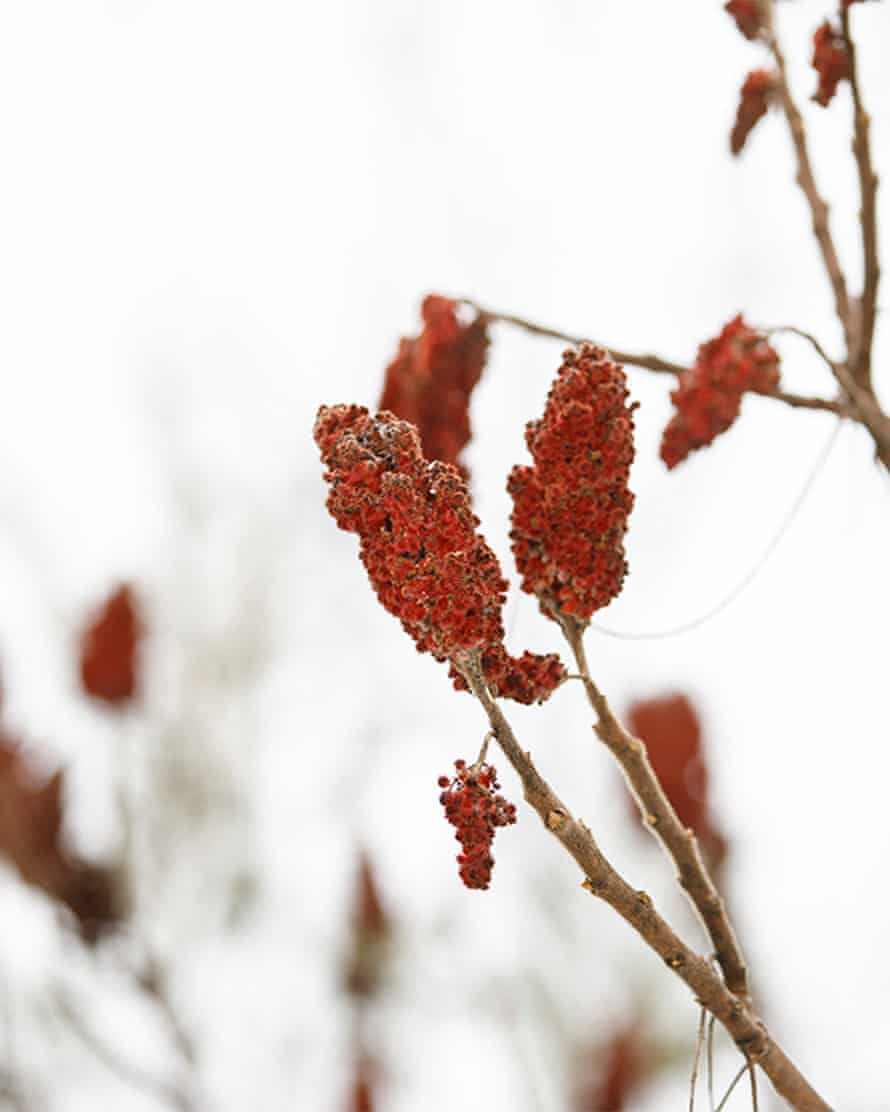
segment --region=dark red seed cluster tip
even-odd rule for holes
[[[549,393],[542,419],[528,423],[525,438],[534,464],[514,467],[507,483],[513,502],[511,541],[524,592],[536,594],[543,612],[549,616],[568,615],[586,622],[593,612],[607,605],[620,592],[627,569],[623,540],[634,498],[628,487],[629,473],[634,454],[632,412],[623,369],[611,361],[605,351],[585,343],[577,350],[568,350]]]
[[[360,555],[379,600],[402,624],[420,650],[455,664],[473,655],[479,656],[491,691],[527,701],[543,701],[566,674],[556,658],[525,654],[521,659],[510,658],[503,646],[502,610],[507,586],[495,555],[478,531],[466,484],[454,465],[424,459],[416,428],[384,411],[373,416],[363,407],[344,405],[320,408],[314,429],[331,489],[326,504],[340,527],[360,536]],[[456,686],[464,686],[460,674],[456,673]]]
[[[818,88],[812,99],[825,108],[834,96],[840,81],[849,79],[850,74],[849,57],[843,36],[840,31],[833,28],[829,22],[825,21],[815,30],[813,38],[813,52],[811,63],[819,76]]]
[[[135,598],[130,587],[123,585],[111,594],[89,625],[82,637],[80,651],[80,669],[83,688],[88,694],[113,706],[120,707],[133,699],[137,689],[137,658],[142,629]]]
[[[766,23],[761,0],[730,0],[724,6],[724,10],[734,19],[739,30],[744,37],[750,40],[755,40],[766,27]]]
[[[497,792],[500,787],[494,766],[481,762],[468,767],[465,761],[456,760],[454,777],[440,776],[437,783],[443,790],[439,797],[448,822],[456,828],[456,839],[461,843],[462,851],[457,857],[460,877],[466,887],[473,889],[485,889],[489,887],[494,860],[491,849],[496,829],[516,823],[516,807]]]
[[[774,99],[778,88],[777,74],[766,70],[755,70],[748,74],[742,86],[735,122],[730,137],[730,147],[733,155],[738,155],[743,148],[753,128],[766,113]]]
[[[459,465],[459,454],[470,439],[469,403],[471,394],[483,371],[488,343],[486,323],[480,315],[466,325],[458,319],[456,302],[444,297],[430,294],[422,303],[423,330],[418,337],[402,339],[397,356],[386,369],[384,387],[378,407],[416,425],[425,457]]]
[[[779,356],[763,335],[750,328],[739,314],[725,325],[718,337],[700,346],[695,364],[681,375],[671,395],[676,411],[664,431],[660,453],[668,468],[673,468],[692,452],[709,444],[732,425],[740,413],[742,395],[746,392],[772,393],[779,385]]]

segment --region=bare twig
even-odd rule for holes
[[[807,341],[831,371],[834,373],[836,365],[818,339],[811,333],[798,327],[790,325],[777,325],[779,326],[761,327],[757,330],[768,337],[777,334],[792,334]]]
[[[722,1112],[738,1083],[750,1067],[750,1063],[746,1062],[740,1068],[734,1077],[716,1108],[715,1112]]]
[[[697,1084],[699,1064],[703,1047],[705,1032],[705,1026],[707,1015],[706,1008],[701,1008],[697,1032],[696,1045],[690,1081],[690,1089],[689,1112],[694,1112],[694,1107]]]
[[[715,1112],[715,1094],[714,1090],[715,1078],[714,1055],[714,1045],[715,1017],[711,1015],[708,1021],[707,1048],[706,1047],[707,1059],[708,1087],[709,1107],[710,1112]]]
[[[745,999],[749,997],[746,964],[723,901],[706,869],[694,831],[683,825],[663,790],[649,761],[644,743],[626,731],[591,677],[583,641],[584,626],[570,619],[561,619],[560,624],[575,658],[590,703],[597,717],[595,732],[620,765],[639,807],[644,825],[658,839],[677,869],[677,878],[696,910],[711,941],[727,987],[733,994]]]
[[[614,909],[691,989],[696,999],[722,1023],[747,1059],[756,1062],[770,1079],[775,1089],[798,1112],[831,1112],[828,1106],[772,1037],[746,1000],[733,994],[707,960],[684,943],[656,910],[649,894],[633,889],[604,857],[586,824],[574,817],[537,770],[529,753],[522,749],[509,724],[484,682],[479,654],[467,652],[454,660],[485,711],[499,746],[522,782],[525,798],[548,829],[575,860],[585,877],[582,887]]]
[[[871,376],[871,352],[876,317],[877,293],[880,276],[878,249],[876,209],[877,176],[873,169],[869,136],[870,118],[863,105],[858,75],[855,45],[851,32],[849,7],[841,4],[841,23],[849,64],[849,76],[854,107],[854,129],[853,150],[857,165],[861,197],[860,220],[863,248],[863,289],[857,351],[850,353],[853,364],[853,374],[858,382],[869,388]]]
[[[848,351],[853,347],[853,330],[845,276],[842,270],[829,225],[829,209],[818,188],[810,160],[803,119],[790,90],[785,59],[775,29],[773,0],[766,0],[764,8],[767,15],[769,30],[769,46],[777,67],[779,97],[790,131],[797,162],[797,182],[804,194],[811,212],[813,229],[833,292],[836,313],[843,328]]]
[[[193,1041],[183,1025],[169,995],[166,975],[160,962],[154,954],[148,952],[143,966],[139,971],[134,973],[139,986],[155,1003],[165,1022],[172,1040],[181,1058],[189,1068],[194,1068],[197,1058],[197,1054]]]
[[[756,1072],[751,1062],[749,1060],[747,1067],[750,1079],[752,1104],[752,1112],[759,1112],[759,1107]]]
[[[195,1106],[187,1094],[175,1085],[147,1071],[140,1066],[121,1057],[115,1049],[99,1036],[82,1014],[71,995],[66,989],[59,987],[54,992],[53,999],[59,1014],[66,1022],[70,1028],[104,1065],[126,1083],[148,1092],[181,1112],[195,1112]]]
[[[521,317],[488,309],[468,298],[459,298],[460,302],[470,307],[488,320],[502,322],[521,329],[531,334],[558,340],[577,346],[585,342],[593,343],[608,350],[615,361],[648,370],[654,373],[678,376],[684,373],[689,367],[662,358],[653,354],[634,354],[582,337],[541,325]],[[778,390],[770,392],[762,392],[761,396],[773,399],[794,408],[828,411],[841,416],[850,416],[850,409],[845,403],[819,397],[805,396]]]

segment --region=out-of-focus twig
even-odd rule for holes
[[[53,993],[53,1001],[58,1013],[70,1029],[106,1068],[128,1084],[151,1093],[180,1112],[197,1112],[197,1107],[187,1093],[180,1087],[150,1072],[121,1056],[116,1049],[97,1033],[83,1014],[70,992],[62,986],[58,986]]]

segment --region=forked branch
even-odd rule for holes
[[[633,889],[603,855],[586,824],[575,818],[536,769],[529,753],[522,749],[509,724],[484,682],[478,654],[467,654],[455,661],[472,691],[482,705],[497,742],[523,784],[524,797],[548,829],[575,860],[584,875],[583,888],[611,906],[689,987],[698,1001],[722,1023],[747,1060],[762,1067],[777,1092],[798,1112],[831,1112],[830,1106],[822,1099],[767,1030],[746,999],[732,993],[708,960],[685,944],[655,908],[649,894]]]

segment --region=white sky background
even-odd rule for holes
[[[328,520],[310,425],[319,402],[374,402],[399,335],[413,333],[425,292],[459,294],[612,344],[685,361],[733,315],[812,328],[836,352],[839,335],[781,118],[762,121],[735,163],[727,140],[743,75],[762,60],[715,3],[446,2],[39,2],[0,5],[0,306],[0,643],[8,719],[71,768],[74,837],[96,853],[112,844],[116,727],[80,702],[70,656],[82,617],[119,577],[142,586],[152,628],[146,703],[126,742],[159,736],[208,782],[212,833],[170,835],[174,862],[156,882],[144,927],[167,946],[184,1015],[206,1047],[202,1079],[209,1109],[339,1109],[349,1024],[335,984],[356,837],[371,846],[406,945],[397,983],[376,1025],[389,1082],[383,1109],[562,1108],[566,1044],[535,994],[545,985],[560,1022],[599,1039],[633,992],[642,992],[654,1028],[690,1049],[697,1015],[683,990],[590,898],[531,816],[500,836],[493,889],[483,897],[460,888],[434,781],[454,757],[473,755],[484,731],[480,712],[375,604],[349,538]],[[871,1112],[887,1107],[889,901],[886,893],[887,649],[890,483],[873,468],[867,438],[848,428],[790,532],[745,596],[700,631],[667,641],[588,640],[597,679],[615,703],[679,687],[700,702],[711,747],[715,802],[733,847],[730,896],[770,1026],[837,1108]],[[831,419],[748,398],[736,429],[669,475],[656,456],[668,409],[666,382],[631,371],[639,411],[628,583],[602,623],[623,630],[661,630],[705,611],[748,570],[789,508],[832,428]],[[580,691],[565,689],[546,708],[510,713],[541,767],[633,881],[690,930],[664,861],[629,832],[615,774],[593,746]],[[538,414],[561,346],[497,328],[489,367],[474,399],[471,471],[484,530],[507,564],[507,468],[524,459],[523,422]],[[826,113],[807,105],[813,154],[855,292],[860,266],[848,91]],[[61,962],[43,908],[4,885],[3,979],[20,1018]],[[67,1048],[41,1043],[25,1021],[20,1055],[66,1073],[51,1109],[158,1107]],[[890,15],[880,3],[853,10],[879,173],[890,174]],[[829,5],[802,0],[782,6],[782,26],[801,104],[815,86],[808,39]],[[222,932],[219,887],[253,869],[260,896],[242,933]],[[781,341],[787,388],[825,394],[831,384],[804,344]],[[514,648],[558,649],[555,633],[526,598],[510,607]],[[683,1107],[687,1060],[638,1106]],[[134,1025],[132,1052],[164,1061],[155,1031]],[[887,404],[890,336],[879,328],[875,369]]]

